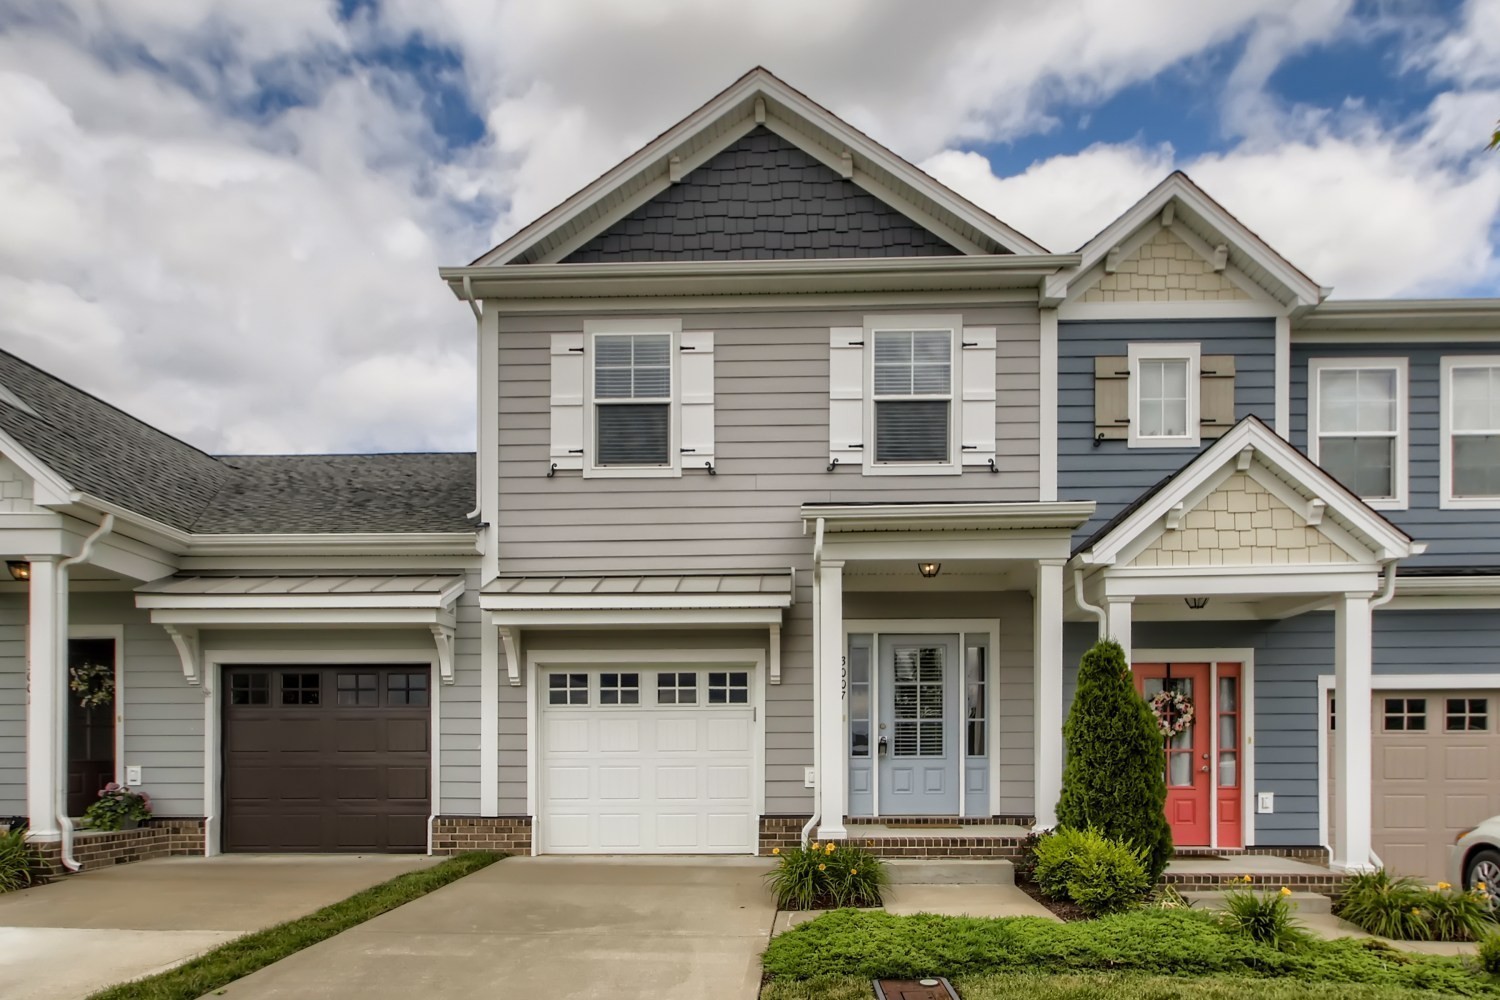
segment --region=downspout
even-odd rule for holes
[[[1371,612],[1391,601],[1395,595],[1395,590],[1397,570],[1397,564],[1394,560],[1387,563],[1384,569],[1384,582],[1380,593],[1373,598],[1370,603]],[[1378,855],[1372,849],[1370,859],[1371,864],[1378,869],[1383,867],[1383,863]],[[1373,631],[1373,619],[1371,627]]]
[[[813,704],[814,724],[813,743],[815,774],[822,764],[821,754],[822,732],[820,708],[822,642],[816,642],[813,651],[814,682],[813,687]],[[821,632],[821,561],[825,522],[820,516],[816,521],[813,557],[814,581],[814,594],[813,607],[815,636]],[[801,831],[801,843],[804,848],[808,845],[813,831],[821,819],[821,800],[820,789],[815,785],[814,803],[810,818]],[[821,775],[817,783],[821,784]]]
[[[66,667],[67,660],[68,622],[70,617],[68,571],[70,567],[84,562],[89,558],[96,543],[113,529],[115,514],[105,513],[97,528],[85,539],[78,555],[59,561],[56,583],[59,592],[56,607],[57,627],[61,633],[58,643],[59,666],[57,682],[62,692],[56,703],[59,718],[55,720],[55,752],[59,761],[65,761],[67,756],[69,676]],[[69,872],[78,872],[82,867],[73,854],[73,826],[67,813],[66,768],[61,768],[62,778],[54,787],[54,806],[58,819],[60,834],[60,861]]]
[[[483,330],[482,325],[483,316],[482,309],[474,297],[471,276],[464,275],[462,281],[465,299],[469,305],[476,319],[476,373],[477,377],[476,408],[479,406],[480,396],[484,389],[484,374],[480,362],[483,356],[482,345]],[[476,508],[466,516],[467,521],[479,518],[482,512],[482,462],[478,446],[476,448],[476,476],[475,480],[476,498]]]
[[[1103,607],[1090,604],[1085,599],[1083,589],[1083,568],[1074,567],[1074,586],[1075,600],[1079,609],[1095,616],[1099,623],[1099,636],[1101,640],[1107,637],[1107,616]]]

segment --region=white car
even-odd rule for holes
[[[1452,883],[1468,890],[1482,885],[1493,906],[1500,910],[1500,815],[1484,821],[1476,827],[1460,835],[1452,849],[1450,868]]]

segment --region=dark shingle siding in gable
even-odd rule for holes
[[[565,258],[570,263],[666,260],[722,260],[955,255],[962,252],[761,125]]]

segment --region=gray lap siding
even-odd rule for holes
[[[1063,500],[1095,500],[1098,504],[1095,515],[1074,537],[1086,538],[1146,490],[1187,463],[1199,450],[1195,448],[1129,448],[1125,440],[1105,440],[1095,447],[1094,378],[1096,356],[1125,356],[1131,343],[1176,341],[1200,343],[1202,355],[1235,355],[1235,419],[1252,414],[1271,424],[1274,420],[1275,398],[1274,376],[1275,331],[1272,319],[1185,321],[1072,321],[1059,323],[1058,422],[1058,497]]]
[[[25,594],[7,594],[0,598],[0,817],[24,815],[26,811],[26,745],[27,675],[25,653],[26,643],[27,599]]]
[[[1132,641],[1136,649],[1170,649],[1249,648],[1254,650],[1254,734],[1255,790],[1275,793],[1275,812],[1255,815],[1256,843],[1262,846],[1317,846],[1319,838],[1317,677],[1334,673],[1332,614],[1318,613],[1274,622],[1135,622]],[[1500,673],[1500,616],[1491,611],[1381,611],[1375,613],[1373,672],[1377,675],[1410,674],[1433,676]],[[1097,633],[1093,624],[1069,623],[1065,635],[1064,711],[1075,693],[1078,663]]]

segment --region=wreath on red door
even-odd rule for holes
[[[1187,696],[1179,691],[1171,690],[1163,690],[1152,697],[1148,703],[1157,721],[1158,728],[1163,737],[1169,738],[1186,730],[1193,724],[1195,711],[1193,704]]]

